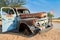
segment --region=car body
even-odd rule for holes
[[[18,32],[24,32],[25,34],[35,34],[38,33],[38,32],[49,28],[51,29],[52,27],[51,25],[50,26],[48,21],[48,17],[46,12],[30,13],[30,11],[27,8],[24,7],[3,7],[1,8],[1,16],[2,16],[2,32],[7,32],[7,31],[10,31],[14,29],[16,29],[14,31],[17,30]],[[6,12],[6,14],[8,14],[11,13],[11,11],[10,10],[12,10],[13,12],[12,12],[13,13],[11,18],[11,14],[10,14],[10,16],[8,16],[6,17],[6,15],[3,14],[3,11],[5,11]],[[51,28],[50,27],[51,27]]]

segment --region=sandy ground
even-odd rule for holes
[[[60,40],[60,28],[59,31],[57,27],[57,29],[53,28],[53,29],[47,32],[40,34],[38,34],[34,36],[30,37],[21,35],[22,34],[14,33],[9,33],[1,34],[0,32],[0,40]],[[55,25],[55,24],[54,23],[54,25]],[[59,27],[60,27],[60,26],[59,25]]]
[[[31,37],[21,36],[23,35],[12,33],[13,34],[8,33],[10,34],[0,34],[0,40],[60,40],[60,31],[56,30],[57,29],[53,29],[49,31],[44,33],[35,35],[36,36]]]
[[[53,20],[51,21],[56,22],[60,23],[60,19],[58,20]]]

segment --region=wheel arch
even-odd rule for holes
[[[24,31],[26,28],[30,33],[31,31],[29,27],[28,24],[24,23],[20,23],[19,29],[19,33],[20,31]]]

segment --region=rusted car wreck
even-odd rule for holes
[[[36,34],[40,32],[40,31],[44,31],[49,30],[53,27],[49,24],[51,23],[48,21],[48,17],[46,12],[33,13],[29,13],[31,12],[26,8],[22,7],[13,7],[15,8],[11,7],[2,7],[1,10],[2,22],[1,26],[2,24],[2,32],[13,31],[11,30],[15,29],[14,32],[16,30],[18,32],[24,32],[26,34]],[[7,15],[8,13],[8,17]],[[5,13],[5,14],[4,15],[4,13]],[[11,15],[12,15],[12,16],[11,17]]]

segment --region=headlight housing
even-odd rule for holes
[[[41,27],[46,25],[47,21],[46,23],[45,20],[38,20],[35,22],[35,26]]]

